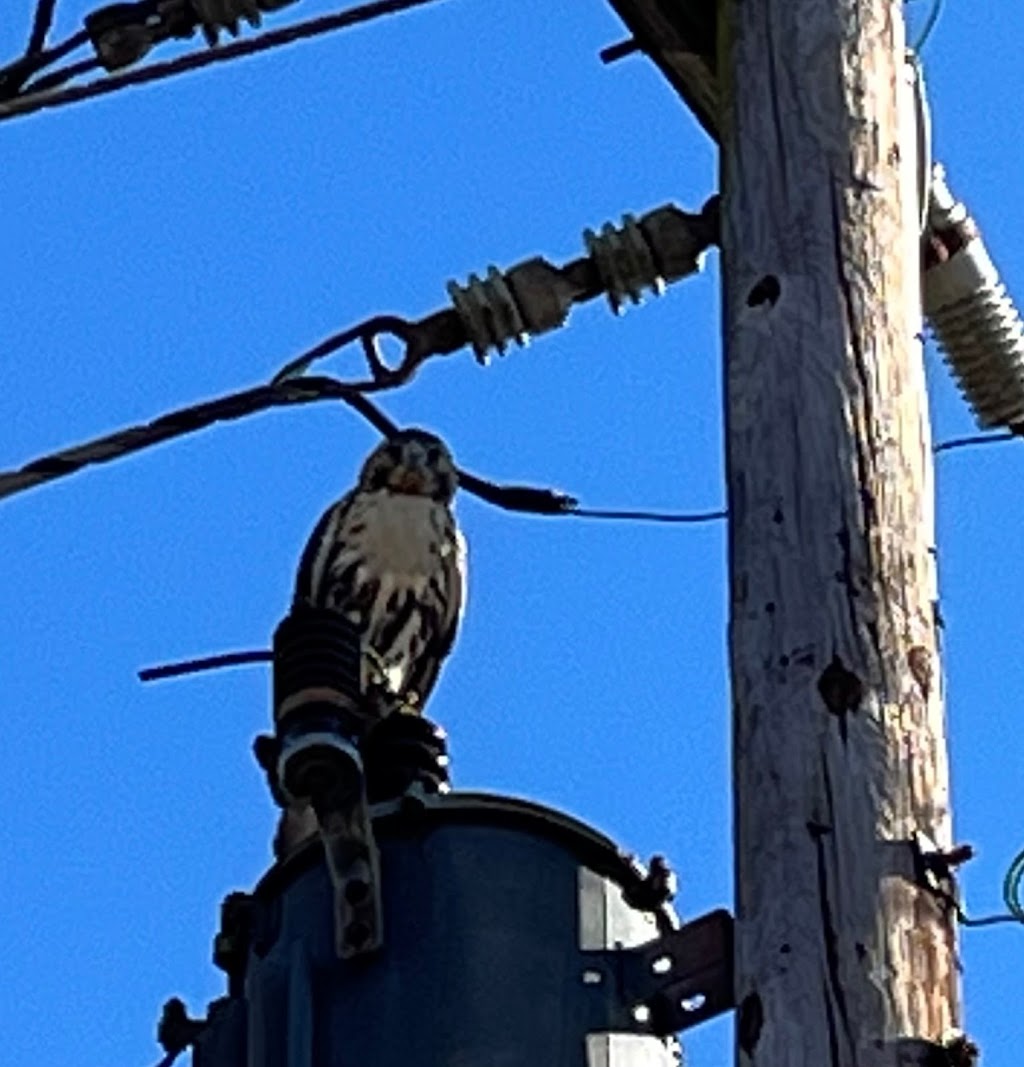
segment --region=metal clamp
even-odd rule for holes
[[[911,855],[913,868],[912,875],[915,884],[931,893],[944,908],[960,913],[960,895],[955,869],[974,857],[974,848],[969,844],[961,844],[949,849],[942,849],[925,832],[917,831],[910,840]]]

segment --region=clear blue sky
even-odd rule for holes
[[[279,364],[325,334],[379,310],[416,316],[445,306],[445,280],[544,253],[557,262],[580,254],[582,228],[669,201],[696,208],[715,188],[715,157],[705,137],[654,70],[637,58],[605,70],[596,53],[623,33],[605,0],[452,1],[405,17],[0,127],[3,279],[0,468],[268,377]],[[5,739],[0,764],[0,929],[5,943],[0,1021],[6,1067],[143,1067],[159,1058],[152,1034],[162,1000],[177,992],[195,1009],[220,993],[223,980],[208,961],[221,896],[252,884],[268,864],[275,813],[248,746],[269,721],[267,673],[258,667],[143,688],[134,671],[152,662],[265,643],[287,605],[295,561],[317,515],[350,481],[374,435],[344,409],[327,407],[261,415],[2,502],[0,657]],[[471,545],[471,594],[463,634],[430,709],[451,733],[456,784],[523,795],[575,813],[640,853],[666,852],[681,872],[681,908],[691,915],[732,901],[724,529],[605,525],[505,515],[464,496],[459,511]],[[591,505],[707,509],[723,501],[717,260],[703,274],[618,320],[599,304],[576,310],[568,328],[481,370],[467,352],[429,366],[412,388],[386,400],[393,416],[442,431],[465,466],[490,477],[563,487]],[[951,454],[938,463],[939,537],[957,836],[980,849],[964,880],[970,910],[996,911],[1003,869],[1024,840],[1020,795],[1024,739],[1019,723],[1024,447],[1014,444]],[[1010,287],[1024,303],[1020,52],[1024,31],[1015,4],[951,1],[926,51],[938,155],[976,215]],[[1024,1029],[1016,1002],[1024,931],[1003,926],[963,936],[968,1023],[990,1065],[1017,1063]],[[971,431],[972,422],[933,349],[926,354],[937,440]],[[720,1019],[687,1041],[696,1067],[726,1063],[731,1023]],[[27,35],[29,3],[6,5],[0,52],[12,57]],[[58,33],[72,31],[89,5],[72,0],[59,4]],[[332,8],[316,0],[268,18],[272,26]]]

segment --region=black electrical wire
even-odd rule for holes
[[[73,474],[91,465],[109,462],[156,445],[206,428],[219,422],[233,421],[264,410],[330,400],[341,401],[362,415],[384,437],[394,436],[400,428],[367,397],[340,381],[326,376],[289,378],[172,412],[148,423],[135,426],[35,460],[16,471],[0,472],[0,499],[17,494],[51,481]],[[718,521],[727,515],[721,510],[680,513],[652,511],[580,508],[575,498],[551,489],[518,485],[500,485],[462,469],[458,471],[460,488],[504,510],[534,514],[600,520],[692,524]]]
[[[235,666],[271,662],[274,654],[269,650],[245,650],[155,666],[139,670],[138,676],[141,681],[148,682]]]
[[[135,426],[38,459],[17,470],[0,473],[0,499],[74,473],[90,465],[111,461],[172,439],[192,433],[223,421],[233,421],[266,409],[299,405],[326,400],[338,400],[352,407],[372,424],[382,435],[390,436],[397,432],[397,426],[369,400],[334,379],[323,377],[308,377],[289,380],[273,386],[263,385],[169,413],[148,423]]]
[[[967,914],[956,895],[942,890],[937,894],[956,916],[958,923],[966,928],[981,928],[1007,924],[1024,924],[1024,850],[1021,850],[1012,860],[1005,876],[1002,888],[1003,899],[1007,909],[1006,913],[975,917]]]
[[[75,473],[87,466],[108,462],[223,421],[233,421],[266,409],[339,399],[362,415],[383,436],[394,436],[399,427],[367,397],[344,382],[325,376],[301,376],[277,379],[273,382],[169,413],[153,420],[32,461],[18,470],[0,472],[0,499]],[[537,487],[497,485],[466,471],[460,471],[460,484],[465,490],[503,509],[545,515],[568,515],[583,519],[692,525],[720,521],[728,516],[724,509],[689,512],[666,512],[649,510],[584,508],[567,495]],[[935,446],[935,453],[1011,440],[1018,435],[1008,432],[952,439]]]
[[[23,90],[25,83],[39,72],[88,42],[89,34],[83,30],[74,34],[56,46],[36,52],[30,52],[4,67],[0,67],[0,107]]]
[[[994,915],[977,918],[970,918],[958,905],[956,909],[957,921],[963,926],[969,928],[977,928],[1010,923],[1020,923],[1024,920],[1016,916],[1009,914]]]
[[[591,519],[678,524],[699,524],[719,521],[727,518],[728,512],[723,509],[709,511],[689,513],[662,512],[638,510],[616,510],[581,508],[577,507],[568,513],[576,517]]]
[[[27,51],[28,55],[39,53],[44,49],[46,38],[52,26],[56,4],[56,0],[39,0],[36,8]]]
[[[983,446],[998,443],[1003,443],[1020,437],[1020,434],[1010,431],[981,434],[950,439],[937,444],[933,450],[936,454],[970,447]]]
[[[224,61],[261,52],[292,43],[441,1],[437,0],[375,0],[333,14],[312,19],[255,36],[135,69],[102,77],[82,85],[73,85],[59,91],[42,94],[29,93],[0,103],[0,121],[105,95],[128,86],[148,83]]]
[[[1009,923],[1024,924],[1024,850],[1021,850],[1012,860],[1004,879],[1002,890],[1004,902],[1008,910],[1006,914],[999,914],[973,918],[966,915],[958,903],[955,908],[958,920],[965,927],[984,927]]]
[[[25,93],[44,92],[53,89],[82,74],[101,69],[102,65],[97,58],[89,58],[74,62],[37,78],[26,87]]]

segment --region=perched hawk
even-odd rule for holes
[[[389,704],[420,713],[438,677],[440,665],[451,649],[462,611],[465,577],[465,547],[450,507],[457,487],[457,471],[447,447],[438,437],[419,429],[403,430],[376,448],[365,461],[355,488],[326,511],[314,530],[299,564],[294,600],[341,612],[363,632],[364,675]]]

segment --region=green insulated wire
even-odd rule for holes
[[[943,5],[943,0],[934,0],[930,13],[924,27],[912,47],[915,53],[919,54],[933,31],[940,15]]]
[[[1004,880],[1003,889],[1004,901],[1011,916],[1019,922],[1024,923],[1024,899],[1022,899],[1022,888],[1024,888],[1024,849],[1013,859]]]

